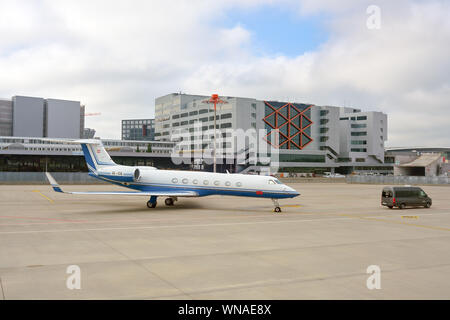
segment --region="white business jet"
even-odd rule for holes
[[[71,192],[63,191],[53,177],[46,171],[46,175],[54,190],[61,193],[87,195],[114,195],[147,196],[151,197],[147,203],[148,208],[156,208],[158,197],[166,197],[165,204],[171,206],[180,197],[200,197],[212,195],[240,196],[272,199],[275,212],[282,212],[277,199],[297,197],[299,192],[283,184],[276,178],[268,176],[217,173],[194,171],[160,170],[153,167],[133,166],[125,166],[114,163],[99,139],[72,140],[41,139],[45,141],[60,142],[72,144],[81,144],[84,155],[89,171],[89,175],[113,184],[125,187],[136,191],[77,192]]]

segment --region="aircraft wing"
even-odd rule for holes
[[[123,191],[109,191],[101,192],[97,191],[87,192],[73,192],[63,191],[59,185],[56,181],[51,175],[50,173],[46,172],[46,176],[55,192],[71,194],[88,195],[122,195],[145,196],[156,196],[179,197],[197,197],[199,193],[192,191],[157,191],[145,192]]]

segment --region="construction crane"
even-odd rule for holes
[[[95,113],[85,113],[84,117],[85,116],[96,116],[101,115],[101,112],[97,112]]]

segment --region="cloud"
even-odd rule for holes
[[[450,94],[450,5],[445,1],[377,1],[381,11],[381,30],[368,30],[366,25],[368,1],[257,1],[144,1],[5,1],[0,2],[0,71],[0,96],[7,97],[18,94],[81,100],[89,112],[100,111],[103,116],[87,118],[86,125],[96,128],[101,137],[119,138],[121,119],[153,116],[154,97],[177,91],[204,94],[215,92],[222,94],[333,105],[350,105],[364,109],[385,111],[389,117],[389,145],[450,145],[450,133],[446,121],[450,116],[448,105]],[[252,51],[253,32],[238,24],[225,29],[219,21],[236,10],[249,10],[264,5],[289,7],[301,16],[320,16],[330,36],[316,51],[298,53],[296,57],[259,55]]]

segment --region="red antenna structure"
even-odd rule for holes
[[[213,156],[214,162],[213,167],[213,171],[216,172],[216,112],[217,104],[224,104],[228,103],[228,102],[221,99],[220,98],[218,94],[212,94],[210,99],[202,101],[204,103],[210,104],[214,104],[214,141]]]

